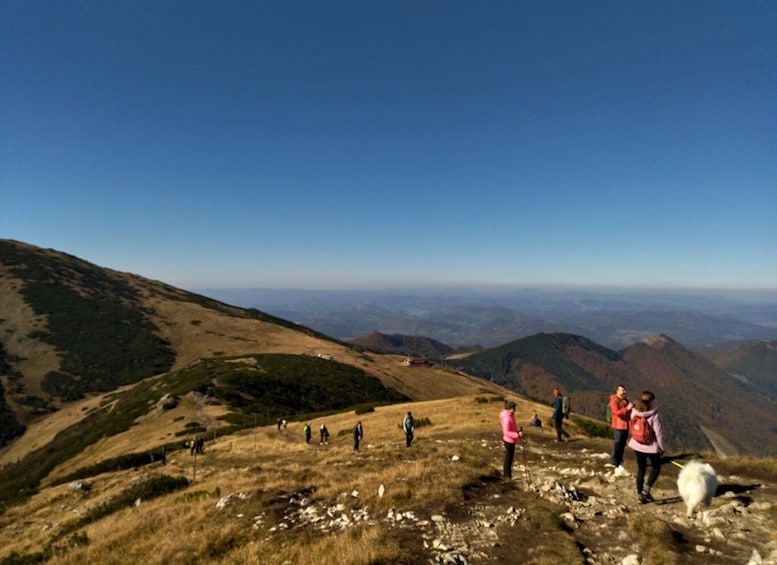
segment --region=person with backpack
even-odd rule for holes
[[[661,457],[664,451],[664,443],[663,430],[657,409],[653,404],[655,397],[651,391],[644,391],[635,405],[631,413],[630,427],[631,437],[627,445],[635,452],[637,466],[636,483],[637,493],[640,503],[644,504],[655,500],[650,492],[660,473],[661,467]],[[645,483],[645,476],[648,462],[650,463],[651,471]]]
[[[412,443],[414,435],[414,419],[411,412],[409,410],[404,418],[402,425],[403,430],[406,436],[406,447],[410,447]]]
[[[564,398],[558,386],[553,389],[554,398],[552,415],[551,417],[557,438],[557,442],[565,441],[562,436],[569,438],[569,433],[563,430],[563,421],[565,416],[564,409]]]
[[[628,440],[628,431],[631,412],[633,405],[627,398],[627,391],[623,385],[618,385],[614,394],[610,395],[608,404],[610,415],[610,426],[613,431],[613,445],[610,458],[610,462],[615,468],[615,476],[621,476],[626,474],[623,464],[624,451]]]
[[[512,479],[512,469],[516,445],[520,439],[520,434],[517,427],[514,414],[517,405],[514,402],[510,401],[505,403],[505,407],[500,413],[500,421],[505,449],[503,465],[503,473],[506,478]]]
[[[306,443],[310,443],[312,433],[310,424],[306,423],[303,429],[304,434]]]

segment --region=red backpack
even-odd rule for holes
[[[631,438],[641,444],[651,444],[654,440],[654,433],[647,419],[641,416],[633,416],[630,421],[629,430]]]

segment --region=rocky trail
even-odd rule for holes
[[[409,550],[404,563],[483,563],[568,562],[634,565],[651,563],[722,564],[777,564],[777,539],[774,534],[777,505],[777,486],[772,478],[720,475],[717,494],[711,506],[703,508],[689,519],[675,485],[679,468],[667,462],[653,491],[655,502],[640,505],[636,493],[633,454],[627,449],[626,475],[617,476],[600,444],[583,439],[557,443],[544,433],[530,439],[517,451],[512,481],[501,478],[502,442],[471,439],[447,440],[471,443],[492,461],[493,472],[483,475],[464,488],[462,500],[450,503],[443,511],[425,509],[422,501],[410,500],[405,508],[392,508],[384,516],[374,516],[359,504],[359,492],[344,493],[342,499],[329,504],[315,498],[315,489],[277,495],[268,502],[274,515],[272,530],[312,529],[322,533],[362,523],[390,529]],[[262,527],[260,518],[253,527]]]

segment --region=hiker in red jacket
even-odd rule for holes
[[[620,475],[626,474],[623,465],[624,452],[628,437],[628,430],[631,411],[634,405],[627,399],[627,391],[622,385],[618,385],[615,393],[610,396],[609,401],[609,406],[611,414],[611,420],[610,425],[613,430],[614,441],[611,453],[611,462],[615,469],[615,474]]]

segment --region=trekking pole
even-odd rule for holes
[[[524,438],[522,445],[522,449],[524,468],[524,476],[527,484],[527,488],[531,488],[532,485],[530,473],[527,461],[526,447],[525,442],[526,441]]]
[[[682,469],[684,466],[676,461],[675,460],[671,460],[670,462],[679,468]]]

